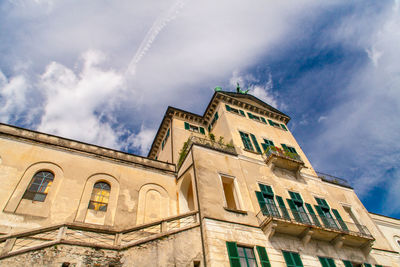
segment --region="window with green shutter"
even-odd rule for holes
[[[301,197],[299,193],[289,191],[289,194],[292,198],[287,200],[287,201],[294,217],[296,221],[307,224],[311,224],[311,222],[304,207],[302,198]]]
[[[226,110],[230,112],[234,113],[241,116],[245,116],[245,112],[244,114],[243,110],[240,110],[232,107],[228,105],[224,105],[226,106]]]
[[[363,266],[366,267],[372,267],[372,265],[368,263],[364,263]]]
[[[330,212],[330,208],[326,200],[319,198],[315,197],[316,201],[317,201],[318,205],[315,206],[315,208],[321,219],[324,225],[329,228],[336,229],[336,230],[339,229],[339,228]]]
[[[281,144],[283,149],[288,152],[296,154],[298,154],[296,150],[295,149],[295,148],[288,146],[285,144]]]
[[[257,200],[258,200],[260,206],[261,212],[262,210],[263,215],[276,217],[280,217],[280,215],[275,203],[274,198],[274,194],[272,189],[269,185],[259,184],[260,190],[260,192],[256,191]]]
[[[336,266],[333,259],[330,258],[318,257],[320,262],[322,266],[323,267],[336,267]]]
[[[248,134],[246,133],[240,132],[240,134],[243,144],[245,148],[245,149],[249,150],[254,151],[254,149]]]
[[[264,143],[261,143],[263,150],[264,151],[266,151],[267,150],[269,146],[274,146],[274,143],[270,140],[264,138],[264,140],[263,138]]]
[[[265,248],[260,246],[256,246],[256,247],[259,257],[261,265],[261,267],[271,267],[271,265]]]
[[[193,125],[186,122],[184,122],[184,125],[185,129],[193,132],[200,133],[204,135],[205,133],[205,129],[202,127]]]
[[[230,264],[231,267],[253,267],[257,266],[256,257],[255,259],[254,249],[249,247],[237,246],[236,242],[226,242]],[[266,266],[268,265],[264,265],[262,266]]]
[[[285,131],[289,131],[288,130],[284,124],[280,124],[283,130],[284,129]]]
[[[208,130],[211,131],[214,126],[214,125],[218,119],[219,117],[218,113],[217,111],[214,115],[213,119],[208,127]]]
[[[284,251],[282,251],[287,267],[303,267],[303,265],[299,254],[294,252]]]

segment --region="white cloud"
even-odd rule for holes
[[[320,116],[318,119],[318,123],[319,123],[327,119],[327,117],[325,116]]]
[[[43,115],[38,130],[70,138],[114,148],[119,148],[118,140],[118,136],[109,123],[102,121],[98,114],[105,112],[111,113],[113,109],[113,97],[123,90],[123,80],[121,76],[114,71],[101,69],[98,65],[104,59],[104,55],[97,51],[88,51],[82,55],[82,69],[78,74],[59,63],[53,62],[48,65],[45,72],[40,77],[40,85],[46,98],[46,102]]]
[[[30,89],[30,86],[26,79],[23,75],[18,75],[7,79],[5,75],[0,71],[0,121],[6,123],[13,123],[17,121],[21,121],[25,123],[31,123],[33,119],[34,115],[37,111],[37,107],[36,104],[29,100],[28,90]]]
[[[388,214],[400,211],[400,204],[398,197],[400,178],[399,172],[400,166],[400,146],[398,142],[400,138],[400,125],[397,120],[400,113],[400,56],[397,45],[400,41],[400,16],[398,8],[387,9],[367,25],[379,25],[368,37],[355,35],[352,41],[348,34],[343,32],[355,32],[355,28],[359,27],[358,22],[347,21],[346,31],[339,28],[336,38],[342,37],[343,42],[352,46],[358,44],[361,51],[370,51],[370,58],[373,64],[368,64],[351,74],[352,79],[341,97],[344,101],[336,104],[328,115],[330,123],[325,125],[322,134],[313,140],[312,160],[318,168],[328,170],[343,168],[340,172],[353,173],[355,177],[352,181],[360,197],[366,197],[374,187],[380,187],[390,192],[383,201],[382,211]],[[389,170],[393,170],[391,175],[387,174]],[[357,16],[352,19],[358,20]]]
[[[129,137],[127,141],[128,146],[129,148],[133,148],[139,150],[141,155],[146,155],[150,148],[157,130],[151,129],[146,129],[142,124],[142,126],[138,134],[134,134]]]

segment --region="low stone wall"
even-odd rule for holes
[[[99,267],[121,267],[119,266],[140,267],[167,266],[186,267],[193,266],[195,261],[203,261],[200,232],[200,228],[196,227],[189,230],[168,236],[120,251],[109,250],[67,245],[58,245],[6,258],[0,261],[0,266],[5,266],[26,267],[24,266],[40,267],[44,266],[55,267],[67,266],[72,267],[94,266]]]

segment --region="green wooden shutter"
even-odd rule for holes
[[[216,112],[214,117],[216,121],[219,117],[218,112]]]
[[[264,151],[266,151],[269,146],[269,145],[265,143],[261,143],[263,150]]]
[[[281,211],[282,217],[285,219],[290,220],[290,217],[285,205],[284,201],[283,201],[282,197],[278,196],[276,196],[277,201]]]
[[[281,144],[282,148],[286,151],[290,151],[289,150],[286,144]]]
[[[303,267],[303,265],[299,254],[297,253],[292,253],[292,256],[294,260],[296,265],[294,266],[299,267]]]
[[[226,242],[227,249],[230,262],[230,266],[233,267],[241,267],[240,261],[238,253],[237,246],[235,242]]]
[[[338,211],[335,209],[331,209],[333,214],[334,214],[338,221],[341,227],[344,231],[348,231],[348,229],[347,225],[346,225]]]
[[[366,267],[372,267],[372,265],[367,263],[362,264]]]
[[[265,248],[260,246],[256,246],[256,247],[259,257],[261,264],[262,267],[271,267],[271,265]]]
[[[314,206],[318,213],[320,217],[323,222],[323,223],[326,227],[330,227],[330,224],[326,217],[324,212],[323,211],[320,206],[314,205],[316,206]]]
[[[287,199],[287,201],[292,212],[293,216],[294,217],[296,221],[301,222],[302,222],[301,217],[300,217],[295,204],[294,203],[292,199]]]
[[[329,258],[327,258],[319,257],[320,262],[322,266],[323,267],[336,267],[336,266],[333,259]]]
[[[241,110],[239,110],[240,114],[243,116],[245,116],[245,113]]]
[[[377,267],[384,267],[381,265],[374,265]]]
[[[321,225],[313,209],[312,210],[312,206],[308,203],[305,203],[306,207],[308,211],[311,216],[314,223],[316,225],[320,227],[321,227]]]
[[[253,134],[250,134],[251,137],[254,145],[258,153],[262,153],[262,152],[256,138]]]
[[[231,111],[231,107],[230,106],[226,104],[225,107],[226,105],[226,110],[229,111]]]
[[[346,267],[353,267],[352,263],[350,261],[344,260],[343,261],[343,262],[345,266]]]
[[[327,259],[329,266],[330,267],[336,267],[336,266],[333,259],[329,258],[327,258]]]
[[[265,123],[267,123],[265,119],[266,118],[260,117],[262,122]]]
[[[184,126],[186,130],[189,130],[190,128],[189,123],[185,122],[184,121]]]
[[[253,119],[253,117],[252,113],[247,112],[249,118],[252,119]]]
[[[205,135],[205,131],[203,127],[200,127],[200,133],[204,135]]]
[[[249,150],[253,150],[252,151],[254,150],[250,140],[248,137],[248,135],[242,132],[240,132],[240,135],[245,148]]]
[[[301,262],[300,256],[298,253],[283,251],[283,255],[287,266],[290,267],[303,267],[302,260]]]
[[[211,123],[208,127],[208,131],[211,132]]]
[[[290,252],[283,251],[283,255],[287,266],[290,267],[294,266],[294,262],[293,260]]]
[[[281,124],[281,126],[285,131],[289,131],[288,130],[284,124]]]
[[[262,192],[256,191],[256,196],[261,210],[264,215],[269,215],[268,212],[268,210],[266,208],[266,203],[264,198]]]
[[[270,120],[268,120],[269,124],[272,126],[274,126],[274,122],[273,122]]]

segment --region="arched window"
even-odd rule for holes
[[[36,201],[41,201],[42,203],[45,199],[49,190],[54,179],[54,174],[48,171],[39,171],[34,175],[30,184],[28,188],[25,192],[23,196],[24,199],[28,199]]]
[[[107,211],[107,207],[109,199],[110,191],[111,188],[109,184],[105,182],[96,182],[94,186],[88,208],[91,209],[99,211]]]

